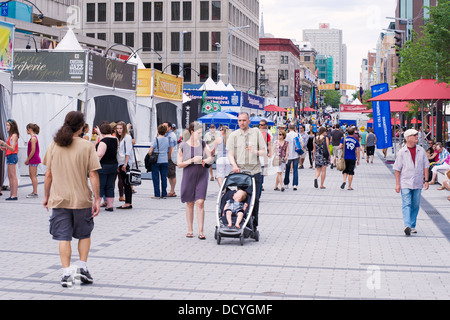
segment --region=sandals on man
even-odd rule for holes
[[[175,192],[171,193],[173,192],[169,192],[167,195],[167,197],[176,197],[177,196]]]

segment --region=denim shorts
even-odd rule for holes
[[[7,165],[16,165],[18,162],[18,155],[16,154],[11,154],[6,157],[6,161]]]
[[[50,224],[49,231],[54,240],[65,241],[71,241],[72,237],[78,239],[85,239],[90,238],[94,225],[94,221],[92,215],[92,208],[82,209],[70,209],[54,208],[52,211],[52,215],[50,218]]]

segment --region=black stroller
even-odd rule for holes
[[[253,222],[254,218],[252,215],[256,196],[257,196],[255,180],[250,171],[242,171],[239,173],[231,173],[225,178],[219,191],[216,207],[217,220],[217,224],[215,232],[215,239],[217,240],[217,244],[220,244],[223,237],[228,238],[239,238],[242,246],[244,243],[244,238],[252,238],[256,241],[259,241],[259,231],[255,230]],[[227,225],[228,223],[225,216],[222,215],[226,202],[232,198],[234,193],[240,189],[241,189],[247,192],[247,208],[244,213],[244,217],[240,225],[240,228],[229,228]],[[233,225],[236,223],[235,218],[233,218]]]

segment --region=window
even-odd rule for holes
[[[143,21],[149,21],[153,20],[151,18],[152,10],[152,6],[151,2],[143,2]]]
[[[121,33],[114,33],[114,43],[121,44],[123,44],[123,34]]]
[[[184,21],[188,21],[192,20],[192,2],[190,1],[187,1],[183,2],[183,19]]]
[[[209,32],[200,32],[200,51],[209,51]]]
[[[87,16],[86,21],[89,22],[95,22],[95,3],[87,3]]]
[[[114,11],[114,21],[123,21],[123,3],[117,2],[114,5],[115,10]]]
[[[209,20],[209,1],[200,1],[200,20]]]
[[[142,37],[142,44],[144,48],[142,50],[147,52],[150,51],[151,45],[151,33],[149,32],[143,32]]]
[[[134,21],[134,16],[135,6],[134,2],[127,2],[126,5],[126,21]]]
[[[180,32],[171,32],[171,51],[180,51],[180,45],[179,47],[180,37]]]
[[[184,34],[184,51],[188,51],[188,52],[192,51],[192,44],[191,46],[192,40],[192,33],[190,32]]]
[[[212,63],[211,66],[211,77],[214,82],[217,82],[218,80],[218,64],[216,63]]]
[[[221,20],[221,1],[212,1],[212,20]]]
[[[212,51],[219,51],[218,46],[217,47],[216,43],[221,43],[221,33],[219,32],[213,32],[211,33]]]
[[[184,63],[183,71],[184,81],[185,82],[192,82],[191,77],[192,71],[191,67],[191,63]]]
[[[134,47],[134,33],[132,32],[130,33],[125,33],[125,44],[130,47]]]
[[[154,2],[154,21],[163,21],[163,2]]]
[[[265,64],[265,55],[261,55],[260,58],[260,62],[261,64]]]
[[[97,39],[102,40],[106,40],[106,33],[97,33]]]
[[[311,57],[309,56],[304,56],[304,61],[306,62],[310,62],[311,61]]]
[[[95,38],[95,33],[86,33],[87,38],[88,37]]]
[[[154,69],[161,71],[162,71],[163,68],[162,63],[154,63]]]
[[[100,22],[105,22],[106,20],[106,3],[98,3],[98,14],[97,21]]]
[[[181,11],[180,2],[178,1],[173,1],[171,4],[171,20],[174,21],[180,21],[180,16],[181,14],[180,9]]]
[[[153,49],[156,51],[162,51],[163,45],[163,33],[161,32],[155,32],[154,35],[154,44]]]
[[[207,63],[200,63],[200,82],[204,82],[208,79],[209,75],[209,64]]]

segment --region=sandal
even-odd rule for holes
[[[186,238],[193,238],[194,234],[193,236],[193,233],[187,233],[186,236]]]
[[[174,193],[170,192],[167,194],[167,197],[176,197],[177,196],[175,192]]]
[[[273,191],[279,191],[281,190],[277,187],[273,189],[275,190]]]
[[[203,234],[199,234],[198,237],[198,239],[202,240],[206,240],[206,238]]]

